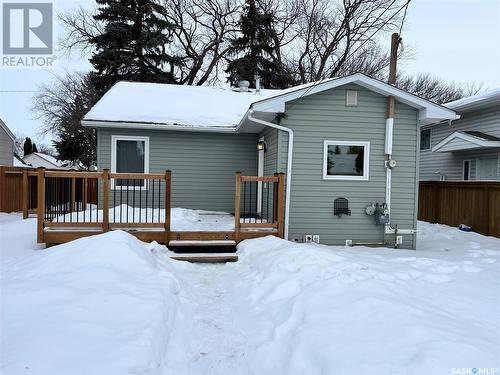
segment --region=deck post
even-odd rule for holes
[[[38,173],[37,178],[37,239],[37,243],[44,243],[44,237],[45,205],[45,168],[40,167],[36,169]]]
[[[164,203],[165,215],[164,225],[165,237],[165,245],[168,246],[171,227],[171,171],[166,169],[165,174],[165,199]]]
[[[29,192],[28,179],[28,173],[27,169],[23,169],[22,184],[22,203],[23,215],[23,219],[27,219],[28,217]]]
[[[239,242],[240,222],[240,211],[241,201],[240,203],[241,197],[241,172],[236,172],[235,191],[235,210],[234,214],[235,220],[235,239],[237,243]]]
[[[110,182],[110,173],[109,169],[104,169],[102,173],[103,185],[103,217],[102,228],[103,232],[109,231],[109,204]],[[86,179],[82,182],[86,184]],[[82,188],[83,191],[83,185]]]
[[[278,222],[278,207],[279,187],[279,173],[274,173],[274,177],[278,177],[278,181],[273,183],[273,221]]]
[[[278,234],[280,238],[284,238],[284,221],[285,199],[285,173],[278,173],[278,183],[279,189],[277,198],[278,206],[277,210],[278,230]]]
[[[76,192],[76,179],[77,178],[73,177],[71,179],[71,188],[70,207],[70,212],[74,212],[76,207],[75,208]]]

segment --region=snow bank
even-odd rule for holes
[[[242,242],[239,247],[240,260],[236,265],[230,298],[234,298],[236,324],[249,339],[246,362],[252,373],[369,374],[448,374],[454,368],[499,367],[500,337],[500,298],[498,291],[500,240],[463,232],[448,227],[419,223],[420,251],[337,247],[292,243],[272,237]]]
[[[2,253],[1,272],[2,327],[1,364],[2,373],[68,374],[89,373],[116,374],[141,372],[155,370],[161,366],[173,321],[177,310],[179,286],[173,275],[172,266],[165,248],[154,243],[146,244],[122,231],[116,231],[97,236],[85,238],[41,251],[24,249],[28,238],[33,241],[33,232],[26,236],[25,231],[34,229],[35,219],[21,221],[3,220],[0,240]],[[20,251],[22,255],[5,257],[6,252],[13,254],[12,248]]]
[[[121,231],[112,232],[40,251],[35,243],[36,223],[34,219],[23,220],[17,215],[0,215],[1,339],[0,372],[39,374],[232,374],[453,374],[455,369],[500,368],[500,299],[499,288],[500,264],[500,240],[439,225],[419,223],[418,250],[331,247],[312,244],[296,244],[272,237],[244,241],[238,246],[239,262],[222,265],[200,265],[171,261],[165,247],[141,242]],[[196,214],[180,210],[178,214],[196,222]]]

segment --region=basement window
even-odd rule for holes
[[[326,140],[324,143],[323,180],[362,180],[367,181],[369,178],[369,164],[370,142],[340,141],[334,141]]]
[[[112,136],[111,157],[111,173],[149,173],[149,137],[127,136]],[[111,179],[111,187],[114,189],[146,189],[146,180],[128,179]]]

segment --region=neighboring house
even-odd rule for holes
[[[97,128],[97,163],[100,170],[109,168],[113,172],[153,172],[172,171],[172,206],[234,212],[235,172],[240,171],[245,175],[268,175],[278,172],[286,173],[287,187],[285,221],[285,238],[302,241],[305,235],[319,235],[320,243],[345,245],[347,240],[372,244],[394,243],[396,225],[403,240],[403,247],[416,248],[418,149],[420,126],[456,118],[455,112],[362,74],[355,74],[346,77],[330,79],[285,90],[263,90],[259,92],[208,87],[124,82],[116,83],[85,116],[82,125]],[[374,217],[365,213],[368,205],[375,203],[390,203],[390,226],[377,225]],[[386,113],[388,95],[396,98],[394,128],[392,133]],[[390,144],[396,165],[390,173],[386,169],[386,149]],[[346,214],[338,216],[334,215],[334,202],[337,198],[338,208],[347,203]]]
[[[16,142],[14,134],[10,130],[4,122],[0,118],[0,165],[11,166],[13,165],[14,158],[15,142]]]
[[[80,170],[79,166],[70,162],[66,161],[59,161],[54,157],[50,155],[38,152],[34,152],[23,157],[24,163],[35,168],[42,167],[49,169],[74,170]]]
[[[423,126],[421,131],[420,152],[420,180],[442,180],[457,181],[480,180],[496,181],[500,180],[500,88],[495,90],[483,93],[448,103],[444,105],[457,112],[461,118],[450,123],[446,122]]]

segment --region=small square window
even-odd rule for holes
[[[149,137],[119,136],[112,136],[111,173],[149,173]],[[125,189],[129,190],[142,189],[146,189],[146,180],[138,179],[132,179],[128,180],[122,179],[112,179],[111,182],[112,189]]]
[[[357,97],[358,92],[354,90],[346,90],[346,106],[357,106],[358,102],[358,95]]]
[[[323,179],[340,180],[368,180],[369,176],[369,142],[334,141],[324,141],[324,152]]]
[[[421,130],[420,137],[420,150],[430,150],[431,148],[431,129],[424,129],[426,130]]]

